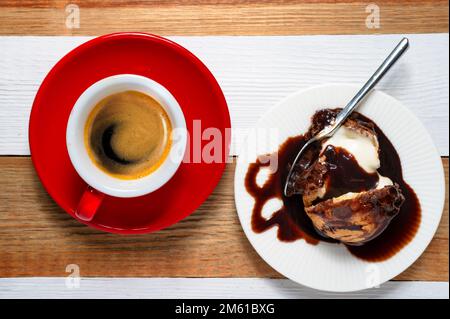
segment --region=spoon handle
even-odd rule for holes
[[[336,117],[336,119],[332,125],[326,127],[316,135],[309,140],[308,141],[297,154],[289,170],[284,186],[284,195],[288,197],[290,196],[288,191],[290,179],[292,175],[297,162],[307,148],[312,144],[324,138],[332,136],[365,97],[383,77],[408,48],[409,46],[409,41],[407,38],[403,38],[370,78],[352,99]]]
[[[408,48],[409,46],[409,41],[407,38],[403,38],[389,55],[370,78],[353,98],[337,116],[334,124],[333,130],[330,131],[328,135],[330,136],[334,134],[334,133],[354,110],[365,97],[383,77]]]

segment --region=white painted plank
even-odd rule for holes
[[[401,37],[400,35],[348,36],[244,36],[171,37],[203,60],[217,78],[226,96],[231,114],[233,127],[244,129],[251,127],[262,113],[285,96],[299,89],[314,85],[332,82],[362,84]],[[0,155],[28,155],[27,126],[32,101],[41,81],[56,61],[71,49],[90,38],[84,37],[0,37]],[[449,39],[448,34],[419,34],[407,36],[411,39],[411,49],[382,83],[378,87],[399,99],[417,115],[429,130],[441,155],[449,156],[449,108]],[[243,134],[241,130],[235,134],[232,151],[235,156]]]
[[[202,279],[186,278],[82,278],[78,288],[67,288],[66,283],[66,278],[8,278],[0,279],[0,298],[187,298],[199,298],[203,299],[224,298],[236,299],[241,298],[294,298],[298,299],[315,298],[368,298],[372,299],[385,298],[449,298],[449,282],[389,282],[378,288],[352,293],[330,293],[318,291],[298,285],[287,279],[225,278],[206,278]]]

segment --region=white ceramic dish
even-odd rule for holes
[[[66,136],[67,149],[73,166],[86,183],[102,193],[117,197],[135,197],[145,195],[156,190],[165,184],[176,172],[182,161],[186,146],[186,124],[183,112],[177,101],[169,91],[160,84],[148,78],[132,74],[120,74],[105,78],[95,83],[83,92],[74,105],[68,121]],[[171,148],[166,159],[156,171],[142,178],[131,180],[126,180],[113,177],[103,172],[93,163],[88,154],[84,142],[84,127],[90,113],[97,103],[109,95],[130,90],[135,90],[146,94],[157,100],[166,111],[173,127]]]
[[[247,237],[255,249],[266,262],[283,275],[298,283],[320,290],[339,292],[355,291],[375,287],[395,277],[409,267],[424,251],[433,237],[441,219],[445,198],[445,181],[441,159],[430,136],[420,122],[409,109],[392,97],[379,91],[373,91],[357,110],[371,119],[380,127],[394,145],[401,159],[404,179],[415,191],[420,201],[422,212],[421,224],[413,240],[394,256],[383,262],[368,262],[355,257],[342,245],[323,243],[316,245],[307,244],[303,239],[290,243],[282,242],[277,239],[276,227],[259,234],[255,233],[251,227],[251,217],[254,200],[246,191],[244,181],[249,163],[254,162],[257,155],[266,154],[277,150],[279,145],[289,137],[304,133],[310,125],[310,118],[318,109],[342,107],[357,93],[358,87],[350,85],[323,85],[303,90],[289,96],[276,105],[261,118],[250,132],[239,155],[235,175],[235,201],[240,221]],[[276,202],[269,202],[263,211],[265,217],[275,210]],[[268,136],[273,139],[268,143]],[[259,144],[255,151],[254,144]]]

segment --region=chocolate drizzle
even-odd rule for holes
[[[322,200],[325,200],[340,196],[346,193],[351,192],[355,193],[369,190],[376,187],[379,177],[377,173],[370,174],[360,167],[354,156],[344,149],[329,145],[324,151],[328,168],[327,173],[329,177],[328,182],[327,192]]]
[[[273,227],[278,227],[278,239],[287,242],[303,239],[310,244],[316,244],[322,241],[337,243],[337,241],[321,236],[315,229],[311,221],[305,212],[301,195],[296,193],[290,197],[285,197],[282,192],[284,183],[291,164],[298,151],[312,135],[316,133],[333,120],[338,110],[323,110],[316,113],[310,129],[307,133],[287,139],[279,148],[277,152],[278,160],[278,170],[270,174],[267,181],[260,187],[256,182],[256,178],[260,170],[269,168],[269,164],[258,159],[255,163],[250,164],[245,179],[245,185],[248,192],[255,200],[252,215],[252,229],[257,233],[263,232]],[[403,179],[401,163],[398,154],[390,141],[375,123],[361,114],[354,112],[351,117],[358,121],[362,121],[370,124],[376,132],[380,148],[380,158],[381,166],[378,172],[398,184],[405,198],[405,202],[397,215],[386,229],[376,238],[360,246],[347,246],[348,250],[354,255],[364,260],[371,261],[381,261],[386,260],[393,256],[413,239],[419,227],[421,219],[420,203],[414,191]],[[377,173],[370,176],[359,167],[352,156],[342,149],[331,148],[325,153],[329,161],[336,163],[336,169],[332,173],[337,175],[332,179],[340,181],[330,187],[333,191],[325,195],[330,198],[337,194],[372,189],[378,181]],[[284,205],[268,219],[262,217],[262,210],[265,204],[272,199],[280,199]],[[317,149],[311,151],[305,162],[298,164],[308,169],[312,160],[317,153]]]
[[[304,211],[303,203],[299,195],[294,195],[290,197],[286,197],[282,195],[283,184],[289,171],[289,164],[293,159],[300,148],[307,142],[303,136],[298,136],[289,139],[281,146],[278,152],[278,170],[274,173],[272,173],[261,188],[256,182],[256,178],[261,169],[268,168],[269,164],[258,159],[255,163],[250,164],[245,180],[245,185],[247,190],[255,199],[252,218],[252,229],[258,233],[264,232],[274,226],[278,226],[278,239],[289,242],[304,238],[309,244],[317,244],[320,240],[333,241],[323,237],[316,232],[311,221]],[[283,204],[282,208],[272,214],[272,218],[266,219],[262,216],[262,210],[264,206],[269,200],[275,198],[282,200]]]

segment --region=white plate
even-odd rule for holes
[[[317,110],[328,107],[342,107],[357,93],[358,87],[347,85],[322,85],[301,91],[287,97],[269,111],[257,122],[255,130],[251,130],[239,155],[235,175],[235,201],[240,221],[247,237],[255,249],[266,262],[283,275],[296,282],[317,289],[336,292],[355,291],[374,287],[391,279],[407,269],[423,252],[434,236],[442,215],[445,197],[445,181],[441,159],[429,135],[422,124],[409,110],[393,97],[378,91],[373,91],[357,110],[368,117],[378,125],[391,141],[399,154],[402,163],[404,180],[414,189],[420,201],[422,212],[422,219],[417,233],[413,240],[394,256],[383,262],[367,262],[354,256],[342,245],[323,243],[311,245],[302,240],[289,243],[278,241],[275,227],[257,235],[251,228],[251,218],[254,201],[245,189],[244,181],[249,163],[254,162],[257,155],[275,151],[289,137],[304,133],[309,126],[311,117]],[[269,217],[275,210],[276,202],[269,202],[263,211],[263,215]]]

